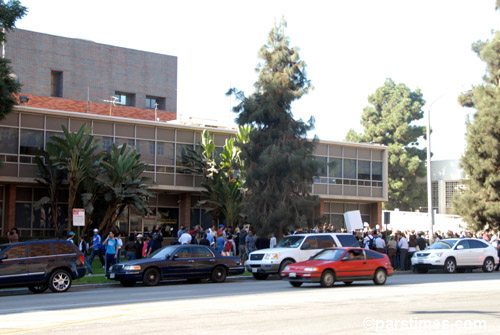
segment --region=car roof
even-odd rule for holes
[[[71,242],[63,239],[52,239],[48,240],[32,240],[19,242],[13,243],[9,243],[1,244],[1,246],[21,245],[31,244],[46,243],[68,243],[72,244]]]
[[[295,234],[287,235],[287,237],[292,236],[302,236],[319,235],[349,235],[354,236],[353,234],[349,233],[344,233],[332,232],[330,233],[299,233]]]

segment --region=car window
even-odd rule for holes
[[[35,244],[31,244],[30,247],[30,257],[48,256],[53,254],[51,248],[50,244],[46,243],[37,243]]]
[[[193,258],[194,257],[203,258],[207,258],[214,257],[214,256],[210,250],[206,248],[199,246],[194,246],[196,247],[192,247]]]
[[[278,243],[276,246],[276,248],[298,248],[304,238],[304,236],[297,236],[291,235],[293,236],[288,236],[284,238],[280,241]]]
[[[318,244],[319,248],[323,249],[324,248],[336,247],[337,246],[335,242],[331,236],[329,235],[320,235],[322,236],[318,236]]]
[[[313,257],[314,260],[322,260],[333,261],[337,261],[341,258],[344,253],[344,249],[328,249],[320,252]]]
[[[307,243],[311,244],[310,245],[310,249],[318,249],[318,243],[317,236],[310,236],[306,238],[303,245]]]
[[[56,243],[54,244],[55,250],[57,255],[64,255],[71,254],[75,254],[75,251],[70,244],[66,243]]]
[[[366,259],[380,259],[385,257],[382,254],[375,252],[371,250],[365,250],[366,255]]]
[[[468,240],[469,246],[471,248],[487,248],[489,244],[487,244],[484,242],[477,240]]]
[[[458,246],[462,245],[464,249],[469,249],[469,241],[465,240],[462,241],[461,240],[458,244],[457,242],[457,249],[458,247]]]
[[[181,247],[176,251],[176,255],[177,253],[179,259],[184,259],[193,257],[189,247]]]
[[[347,247],[351,246],[352,247],[359,247],[359,243],[353,235],[336,235],[337,238],[341,244],[341,246]]]
[[[26,256],[26,245],[19,245],[8,249],[4,253],[8,255],[8,259],[25,258]]]
[[[363,260],[365,259],[364,250],[362,249],[350,249],[345,255],[343,259],[344,260],[350,261],[359,260]]]

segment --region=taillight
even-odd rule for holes
[[[82,255],[78,257],[80,258],[79,259],[82,264],[86,263],[84,261],[84,256]]]

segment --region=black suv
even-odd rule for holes
[[[40,240],[0,245],[0,287],[22,287],[27,286],[33,293],[40,293],[49,288],[54,292],[66,292],[71,286],[72,280],[80,278],[84,276],[86,272],[86,268],[83,255],[74,244],[69,241],[61,240]]]

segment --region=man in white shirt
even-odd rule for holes
[[[378,236],[375,240],[374,242],[375,244],[376,251],[382,253],[384,252],[384,248],[386,247],[386,244],[384,239]]]
[[[276,238],[274,233],[272,233],[270,237],[270,248],[274,248],[275,247],[277,243]]]
[[[398,245],[400,249],[400,270],[405,271],[406,271],[407,265],[407,256],[409,245],[408,246],[408,241],[405,236],[401,233]]]
[[[187,228],[185,228],[183,232],[183,233],[178,240],[179,243],[182,244],[190,244],[190,243],[192,239],[191,235],[187,232]]]

